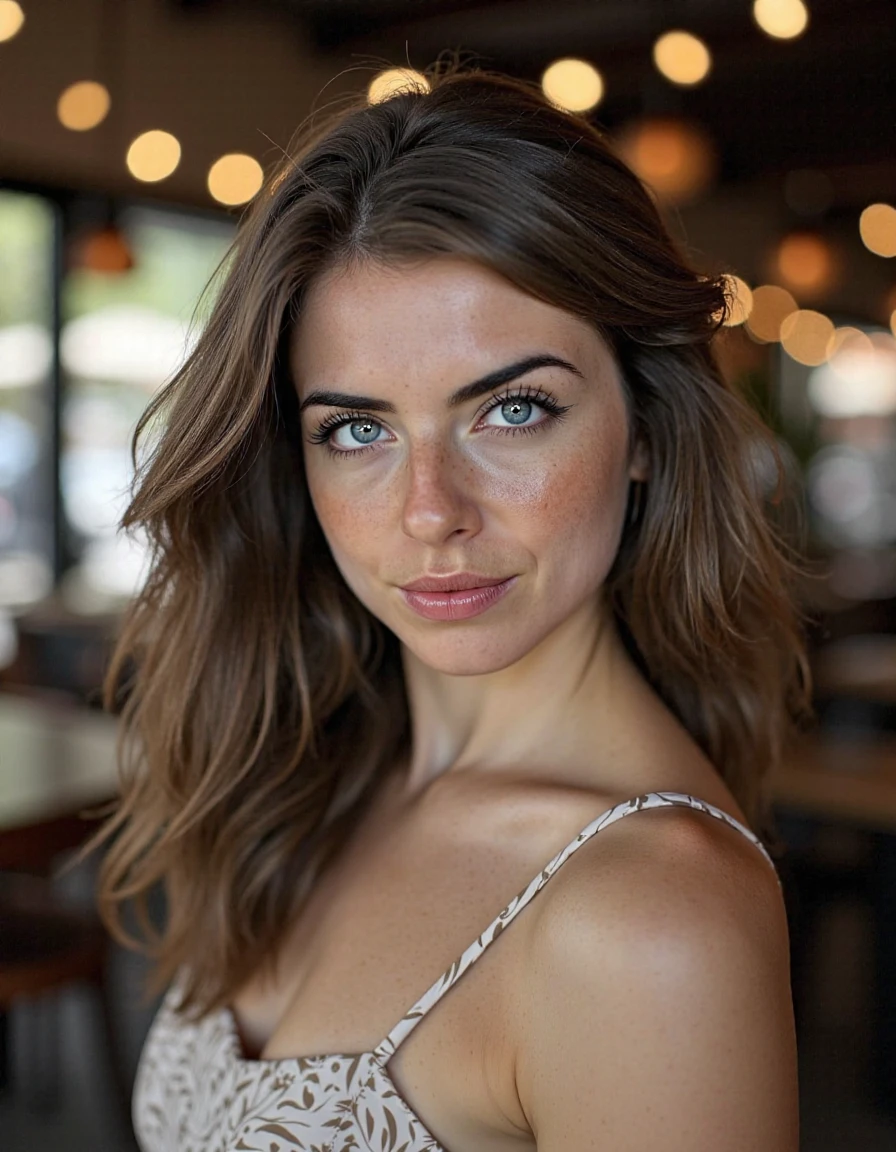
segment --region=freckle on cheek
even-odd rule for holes
[[[365,525],[365,517],[361,509],[345,504],[337,505],[327,511],[327,520],[333,528],[342,533],[360,531]]]

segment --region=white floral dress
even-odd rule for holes
[[[687,806],[720,819],[747,836],[775,867],[759,839],[745,826],[712,804],[682,792],[651,792],[620,803],[593,820],[547,864],[431,986],[374,1049],[365,1053],[261,1060],[244,1059],[234,1019],[227,1007],[193,1025],[176,1013],[180,991],[176,982],[168,989],[145,1042],[138,1067],[133,1100],[134,1130],[143,1152],[385,1152],[446,1152],[400,1093],[387,1071],[387,1062],[407,1036],[577,849],[603,828],[638,811],[669,805]]]

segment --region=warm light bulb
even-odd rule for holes
[[[860,217],[859,228],[862,241],[871,252],[884,257],[896,256],[896,209],[887,203],[875,203],[865,208]]]
[[[834,332],[834,325],[828,317],[816,311],[810,310],[798,310],[785,316],[780,326],[780,340],[785,351],[796,361],[808,366],[816,366],[824,363],[827,358],[828,344]]]
[[[181,157],[181,149],[178,141],[172,134],[159,130],[151,130],[137,137],[129,147],[126,160],[128,169],[135,178],[143,182],[156,182],[166,178],[177,168]]]
[[[574,58],[564,58],[554,62],[542,73],[541,84],[544,95],[556,106],[568,112],[584,112],[596,107],[603,97],[604,85],[601,75],[595,67],[585,60]]]
[[[106,275],[112,275],[127,272],[135,267],[135,260],[127,239],[116,225],[108,225],[96,229],[92,229],[74,239],[71,245],[69,260],[69,268],[76,268]]]
[[[81,81],[71,85],[62,92],[57,103],[57,116],[64,127],[74,131],[87,131],[99,125],[107,115],[111,104],[109,92],[102,84],[92,81]]]
[[[787,316],[797,311],[798,307],[792,295],[784,289],[775,285],[763,285],[753,290],[753,309],[745,324],[752,335],[761,341],[768,343],[780,340],[782,323]]]
[[[653,49],[653,60],[658,70],[673,83],[683,86],[693,86],[702,81],[710,72],[711,60],[709,50],[702,40],[687,31],[675,30],[666,33],[657,40]]]
[[[810,232],[793,232],[783,238],[777,248],[772,275],[796,293],[818,298],[830,289],[836,278],[836,271],[834,255],[830,245],[825,238]]]
[[[697,125],[665,117],[658,117],[625,126],[616,143],[619,154],[656,196],[669,203],[683,204],[706,192],[714,179],[717,166],[717,154],[714,145],[703,129]]]
[[[21,29],[25,21],[25,15],[20,4],[14,0],[0,0],[0,42],[11,40]]]
[[[775,39],[793,39],[802,34],[808,26],[809,16],[808,10],[802,0],[755,0],[753,7],[753,16],[756,23],[763,32]]]
[[[232,206],[246,203],[254,197],[262,186],[264,177],[261,165],[250,155],[239,153],[231,153],[221,157],[210,167],[207,183],[210,193],[214,199],[223,204]]]

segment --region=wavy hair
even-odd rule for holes
[[[290,379],[286,349],[309,286],[326,271],[360,259],[391,263],[448,253],[478,261],[535,297],[583,318],[608,342],[622,371],[633,431],[647,443],[651,469],[640,516],[627,526],[605,589],[622,633],[651,684],[715,765],[759,836],[774,841],[768,783],[789,733],[807,706],[808,676],[793,588],[796,563],[769,506],[756,460],[777,460],[773,437],[721,375],[710,343],[730,308],[726,277],[696,273],[671,240],[651,195],[594,126],[551,105],[533,85],[474,68],[433,66],[427,91],[412,88],[370,106],[363,97],[308,123],[241,221],[204,328],[183,367],[153,399],[134,433],[135,485],[122,527],[144,529],[151,545],[150,576],[126,612],[104,684],[104,707],[120,713],[121,799],[86,848],[110,841],[100,866],[98,905],[115,937],[155,956],[151,988],[158,992],[184,966],[186,1011],[212,1012],[273,955],[318,877],[343,844],[384,775],[409,748],[408,710],[397,638],[361,605],[339,574],[313,512],[304,476],[296,392]],[[168,909],[163,930],[149,923],[146,894],[163,883]],[[121,914],[134,901],[143,940],[126,932]],[[138,449],[154,435],[138,469]]]

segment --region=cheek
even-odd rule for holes
[[[362,604],[376,615],[376,605],[369,600],[367,588],[369,572],[378,570],[381,556],[383,534],[381,525],[371,521],[371,511],[363,502],[340,496],[336,490],[323,485],[317,492],[309,481],[309,491],[316,516],[336,566],[346,585]]]
[[[589,444],[551,460],[539,475],[519,485],[520,513],[527,521],[536,537],[531,543],[553,543],[564,550],[560,554],[573,558],[576,554],[601,555],[608,549],[615,553],[623,518],[627,491],[626,462],[616,443],[593,441]]]
[[[578,560],[592,569],[609,551],[612,560],[621,529],[627,494],[627,464],[620,446],[624,438],[602,437],[592,434],[558,452],[556,442],[541,452],[515,456],[479,453],[455,463],[454,479],[467,498],[478,502],[486,515],[483,528],[513,547],[513,543],[543,562],[562,557],[560,569],[579,570]],[[401,473],[374,470],[333,476],[330,468],[311,465],[306,470],[310,496],[319,522],[336,561],[350,583],[352,566],[378,565],[384,549],[402,545],[401,515],[406,479]]]
[[[341,567],[354,556],[363,557],[365,552],[375,548],[377,539],[382,539],[382,525],[376,519],[378,509],[382,512],[382,503],[368,498],[369,493],[364,487],[356,488],[335,483],[330,479],[317,475],[315,469],[309,468],[306,473],[310,497],[316,516],[333,555]]]

